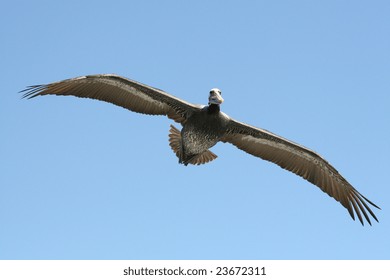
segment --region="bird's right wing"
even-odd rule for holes
[[[101,74],[95,75],[83,76],[43,85],[30,86],[25,91],[24,98],[32,98],[41,95],[55,95],[72,96],[95,99],[108,102],[139,113],[154,115],[165,115],[177,122],[183,124],[192,113],[201,109],[197,106],[185,101],[171,95],[163,91],[147,85],[113,74]]]

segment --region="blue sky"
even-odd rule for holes
[[[1,45],[0,144],[0,259],[390,259],[389,218],[390,190],[388,180],[389,167],[390,75],[389,1],[77,1],[9,1],[2,5],[0,21]],[[344,208],[313,185],[277,166],[246,154],[230,145],[220,143],[212,149],[220,158],[204,166],[181,166],[168,145],[169,118],[139,115],[107,103],[68,97],[44,97],[22,101],[18,92],[29,85],[47,83],[81,75],[97,73],[116,73],[162,89],[193,103],[206,104],[209,89],[216,87],[221,88],[225,101],[222,110],[233,118],[269,130],[317,151],[336,167],[358,190],[383,209],[376,212],[381,223],[363,227],[352,220]]]

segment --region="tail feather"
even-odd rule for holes
[[[169,144],[171,148],[178,158],[180,159],[182,155],[182,144],[180,131],[175,127],[172,125],[170,125],[169,136]]]
[[[182,147],[182,140],[180,131],[175,127],[172,125],[170,125],[169,136],[169,144],[171,148],[176,155],[179,159],[179,162],[185,164],[185,165],[189,164],[198,165],[207,163],[217,158],[217,154],[216,156],[212,151],[207,150],[200,154],[196,155],[184,155]]]
[[[207,163],[217,158],[217,155],[216,155],[212,152],[208,150],[206,150],[206,151],[200,154],[194,156],[190,159],[189,159],[188,163],[195,165],[199,165]]]

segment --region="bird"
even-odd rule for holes
[[[355,189],[332,165],[316,152],[266,130],[237,121],[221,111],[220,107],[224,100],[220,89],[214,88],[209,91],[208,105],[196,105],[176,97],[160,89],[114,74],[96,74],[77,77],[47,84],[29,86],[21,92],[26,99],[47,95],[70,96],[93,99],[107,102],[122,107],[131,111],[148,115],[163,115],[182,125],[181,130],[170,124],[169,137],[169,144],[181,164],[201,165],[212,161],[218,157],[209,149],[219,142],[232,144],[239,149],[254,156],[273,163],[288,171],[292,172],[313,184],[345,207],[354,221],[357,216],[361,224],[364,225],[364,218],[371,225],[370,216],[379,222],[370,206],[380,209],[377,205],[372,202]]]

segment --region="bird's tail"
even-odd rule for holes
[[[179,163],[181,163],[185,165],[191,164],[196,165],[204,164],[213,160],[217,158],[217,155],[208,150],[207,150],[200,154],[194,155],[186,155],[183,151],[182,144],[182,140],[180,131],[175,127],[171,124],[169,132],[169,144],[173,151],[179,159]]]

